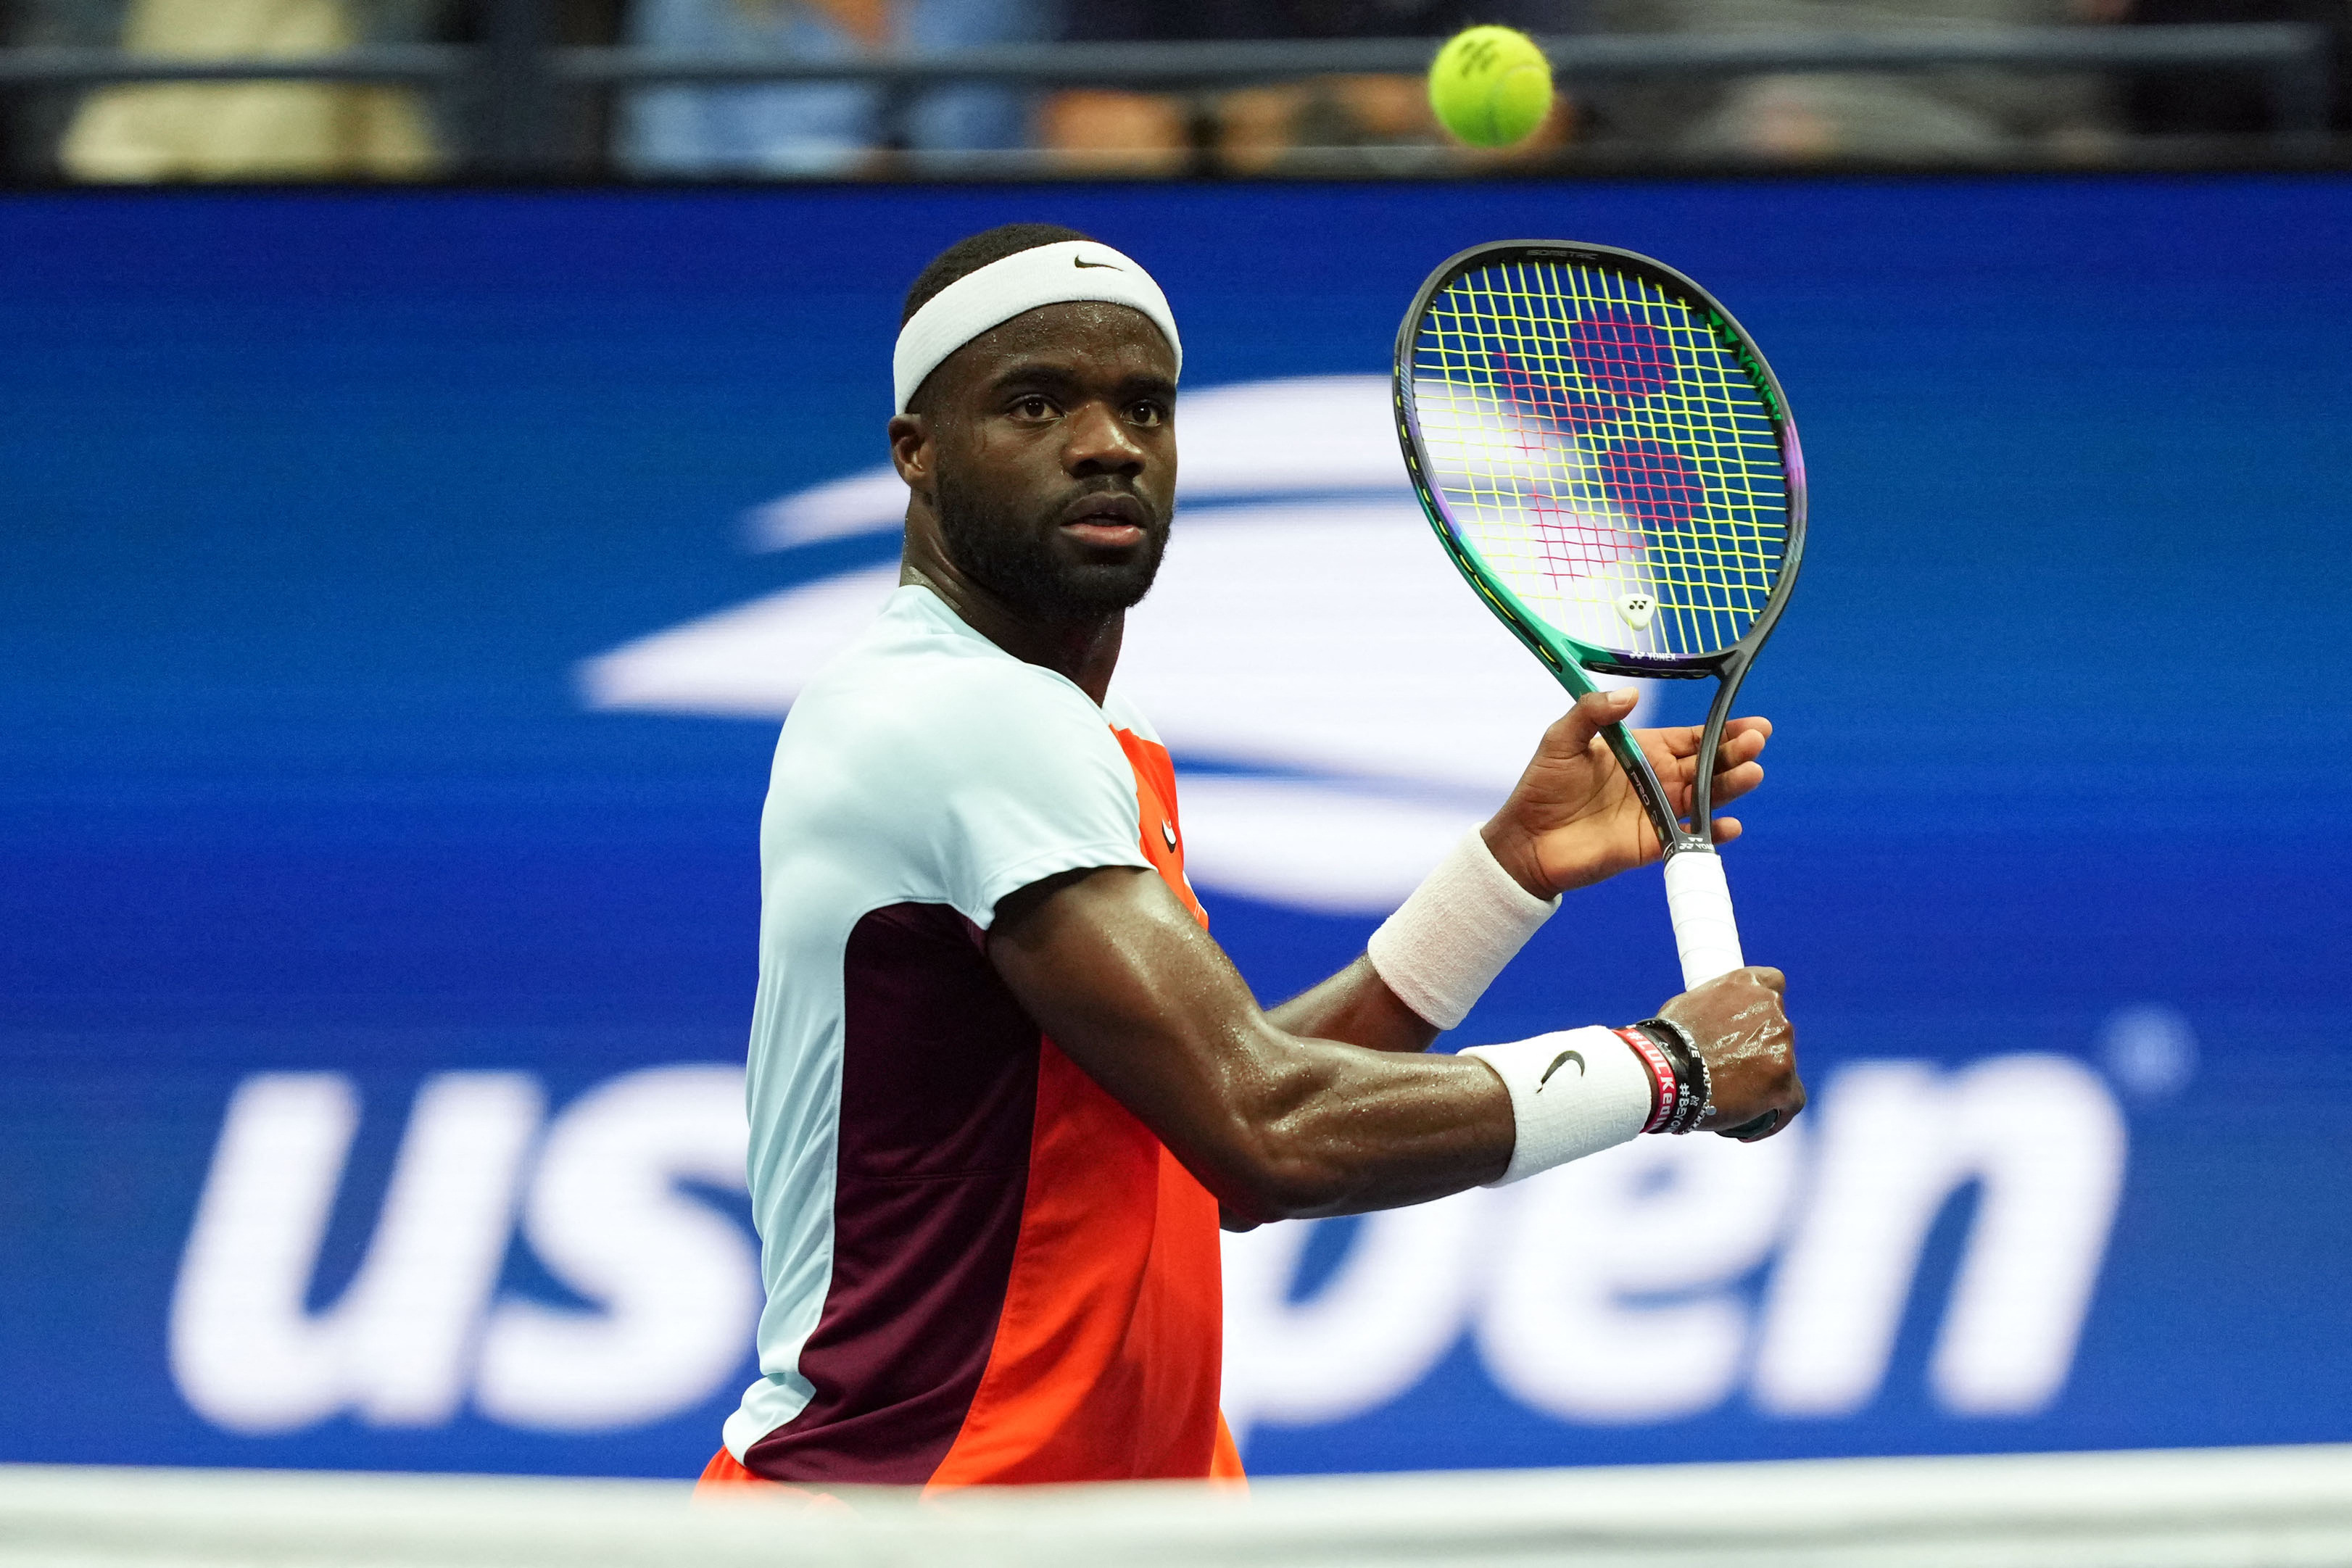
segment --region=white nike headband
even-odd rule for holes
[[[917,310],[898,334],[893,358],[896,412],[904,414],[912,396],[930,372],[957,350],[986,331],[1030,310],[1062,302],[1101,301],[1129,306],[1150,319],[1166,337],[1181,371],[1181,347],[1171,309],[1160,288],[1139,265],[1113,248],[1090,241],[1066,241],[1034,247],[991,263],[947,286]]]

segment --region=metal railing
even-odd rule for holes
[[[899,99],[918,89],[953,82],[1196,91],[1334,74],[1417,73],[1425,68],[1438,41],[1423,38],[1263,42],[994,46],[936,54],[880,54],[851,59],[673,54],[625,47],[548,46],[541,41],[536,5],[502,0],[489,5],[480,44],[381,46],[321,56],[233,58],[163,57],[107,49],[40,47],[0,49],[0,90],[146,82],[299,81],[405,84],[429,88],[472,110],[457,118],[472,130],[465,166],[509,177],[552,172],[561,159],[551,142],[551,107],[562,94],[651,85],[851,82],[876,85]],[[1539,40],[1563,83],[1736,76],[1767,72],[1926,72],[1960,68],[2131,73],[2191,68],[2231,68],[2259,75],[2266,86],[2275,143],[2296,148],[2326,137],[2332,110],[2328,31],[2305,23],[2147,26],[1962,28],[1879,33],[1569,36]]]

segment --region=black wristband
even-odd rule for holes
[[[1677,1024],[1661,1017],[1640,1021],[1635,1026],[1655,1043],[1674,1069],[1676,1084],[1676,1105],[1661,1131],[1679,1134],[1693,1131],[1712,1106],[1711,1076],[1706,1063],[1689,1034]]]

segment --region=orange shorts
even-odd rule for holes
[[[761,1489],[758,1495],[798,1501],[810,1508],[847,1510],[849,1505],[837,1496],[816,1489],[772,1480],[749,1470],[722,1447],[709,1460],[696,1485],[696,1501],[742,1494],[741,1488]],[[1246,1490],[1246,1479],[1236,1448],[1220,1414],[1210,1482]]]
[[[814,1509],[847,1511],[848,1505],[838,1497],[818,1490],[771,1480],[749,1470],[723,1448],[713,1456],[698,1480],[693,1499],[698,1502],[743,1494],[742,1488],[759,1489],[757,1495]]]

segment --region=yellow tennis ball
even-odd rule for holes
[[[1460,141],[1477,147],[1506,147],[1524,140],[1543,122],[1552,107],[1553,89],[1549,64],[1538,46],[1526,34],[1501,26],[1478,26],[1457,34],[1440,49],[1428,74],[1430,102],[1440,121]]]

